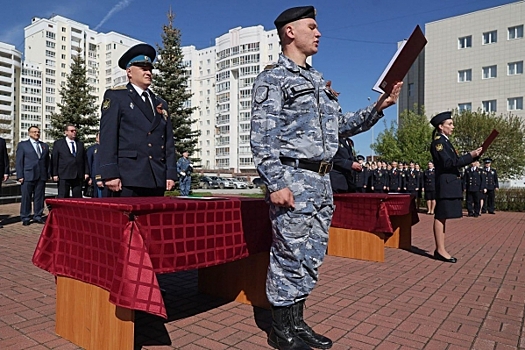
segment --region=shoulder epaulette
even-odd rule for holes
[[[274,68],[278,65],[276,64],[269,64],[265,66],[264,69],[265,70],[269,70]]]
[[[111,90],[123,90],[127,89],[127,86],[125,85],[119,85],[121,86],[116,86],[111,88]]]
[[[442,137],[440,135],[436,135],[434,139],[434,140],[438,140]]]

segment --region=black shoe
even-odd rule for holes
[[[45,220],[42,218],[38,219],[34,219],[33,222],[36,223],[41,224],[45,224]]]
[[[4,225],[0,224],[0,229],[4,227],[2,226]]]
[[[486,210],[482,210],[481,213],[484,214],[488,212]]]
[[[452,263],[456,263],[457,261],[458,260],[454,257],[452,257],[448,259],[444,257],[436,251],[434,251],[434,257],[435,259],[440,261]]]
[[[23,226],[29,226],[30,225],[30,221],[29,220],[25,220],[22,222]]]
[[[271,307],[272,315],[272,327],[268,336],[268,344],[276,349],[283,350],[311,350],[311,347],[306,344],[300,337],[293,332],[292,327],[292,306],[277,307],[273,306]]]
[[[314,348],[324,349],[328,349],[332,347],[333,343],[330,339],[322,335],[318,334],[310,327],[305,323],[303,315],[305,300],[303,300],[292,305],[292,331],[308,345]]]
[[[487,213],[490,214],[495,215],[495,212],[491,212]]]

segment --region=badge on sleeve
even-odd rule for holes
[[[105,110],[109,108],[110,106],[110,99],[106,98],[103,102],[102,107],[103,110]]]
[[[269,88],[266,86],[260,86],[256,89],[255,96],[255,102],[259,104],[263,102],[268,98],[268,94]]]
[[[438,145],[437,143],[435,147],[438,152],[443,150],[443,145],[439,143]]]

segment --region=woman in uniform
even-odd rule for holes
[[[450,218],[458,218],[462,217],[462,202],[463,198],[462,187],[462,183],[460,175],[460,167],[467,165],[480,155],[482,151],[481,147],[469,153],[459,156],[449,140],[454,128],[451,112],[443,112],[433,117],[430,122],[434,126],[433,139],[430,149],[436,171],[436,199],[435,216],[433,228],[435,240],[436,248],[434,252],[434,258],[445,262],[456,263],[457,259],[451,256],[445,249],[445,236],[446,220]]]

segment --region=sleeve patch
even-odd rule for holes
[[[104,110],[105,110],[109,108],[110,106],[110,100],[111,99],[107,98],[103,101],[102,108]]]
[[[443,150],[443,145],[439,143],[435,145],[435,147],[438,152]]]
[[[268,94],[269,88],[266,86],[258,86],[255,92],[255,102],[259,104],[263,102],[268,98]]]

